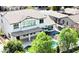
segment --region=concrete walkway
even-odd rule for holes
[[[4,47],[3,42],[4,44],[6,40],[7,40],[9,39],[4,39],[4,38],[0,36],[0,53],[2,53],[3,49],[3,45]]]
[[[3,44],[0,44],[0,53],[2,53],[3,49]]]
[[[23,42],[23,46],[24,48],[30,45],[31,45],[31,41],[26,41],[28,40],[24,39],[21,41]]]

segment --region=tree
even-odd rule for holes
[[[28,50],[29,52],[34,53],[50,53],[51,51],[52,42],[52,38],[44,33],[45,32],[40,32],[36,37],[34,41],[33,40],[32,45]]]
[[[60,33],[60,43],[62,43],[64,48],[63,49],[65,48],[68,52],[69,48],[75,46],[78,40],[78,35],[75,29],[71,28],[67,28],[63,29]]]
[[[74,6],[64,6],[64,8],[72,8]]]
[[[15,53],[24,52],[24,51],[21,41],[17,40],[11,40],[7,42],[4,44],[4,51],[2,52],[9,53]]]
[[[61,7],[62,6],[52,6],[51,9],[55,11],[59,11]]]
[[[75,31],[78,33],[78,39],[79,37],[79,30]]]

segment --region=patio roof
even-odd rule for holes
[[[22,35],[31,33],[40,31],[44,31],[40,28],[38,26],[37,28],[29,29],[30,30],[25,30],[21,31],[13,32],[11,35],[15,37],[17,36],[21,36]]]

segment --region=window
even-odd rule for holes
[[[2,18],[2,16],[4,15],[0,14]]]
[[[21,25],[24,27],[22,28],[34,26],[36,25],[36,20],[35,19],[33,20],[30,19],[22,21]]]
[[[28,36],[28,34],[25,35]]]
[[[67,24],[68,26],[68,21]]]
[[[11,38],[10,34],[8,32],[8,37]]]
[[[1,18],[1,23],[3,23],[3,20]]]
[[[32,33],[35,34],[35,32]]]
[[[58,19],[58,23],[60,24],[60,19]]]
[[[28,34],[24,34],[23,36],[26,37],[24,36],[28,36]]]
[[[58,19],[54,17],[53,19],[55,22],[56,24]]]
[[[44,20],[42,19],[40,19],[40,23],[44,23]]]
[[[58,29],[60,30],[64,29],[62,27],[58,26]]]
[[[62,23],[63,25],[65,21],[63,19]]]
[[[53,26],[48,26],[48,30],[52,30],[53,28]]]
[[[31,36],[33,33],[30,33]]]
[[[17,36],[16,39],[19,40],[20,40],[20,36]]]
[[[43,31],[38,31],[41,32]]]
[[[35,32],[34,33],[35,35]]]
[[[14,26],[14,30],[15,29],[19,28],[19,24],[17,23],[12,26]]]
[[[29,34],[32,35],[36,33],[34,32],[32,33]]]

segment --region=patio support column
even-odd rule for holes
[[[58,20],[59,20],[57,17],[57,23],[58,25]]]
[[[29,41],[31,41],[31,38],[29,33]]]

